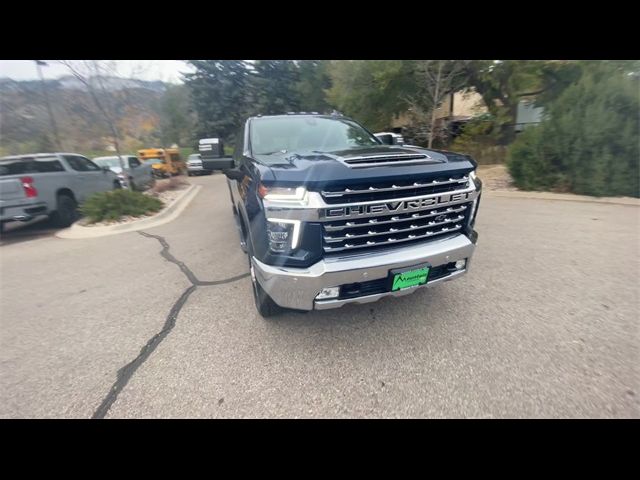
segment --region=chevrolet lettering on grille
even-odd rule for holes
[[[451,194],[444,194],[439,196],[401,201],[390,201],[378,204],[358,205],[352,205],[343,207],[327,208],[324,213],[325,218],[335,219],[336,218],[347,217],[351,218],[360,216],[381,215],[420,210],[435,206],[441,206],[473,200],[477,194],[475,191],[470,191]]]

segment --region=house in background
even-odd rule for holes
[[[518,105],[515,124],[514,127],[516,132],[522,132],[526,127],[537,124],[541,122],[544,111],[542,107],[535,107],[535,97],[527,97],[520,100]]]
[[[459,91],[448,95],[442,103],[436,110],[436,119],[438,127],[449,129],[454,136],[457,132],[462,124],[470,119],[487,111],[482,98],[476,91]],[[412,126],[413,122],[410,110],[397,116],[392,120],[391,131],[395,133],[402,134],[404,129]]]
[[[459,91],[448,95],[436,111],[437,127],[446,129],[452,137],[457,136],[462,126],[471,119],[488,111],[480,94],[472,90],[470,91]],[[515,123],[509,126],[514,128],[517,133],[530,126],[538,124],[542,121],[544,111],[542,107],[535,107],[535,96],[522,97],[518,105]],[[401,135],[405,135],[412,130],[413,122],[410,110],[395,117],[392,121],[389,131]]]

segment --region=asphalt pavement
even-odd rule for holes
[[[70,240],[54,237],[45,221],[42,232],[32,225],[26,236],[13,228],[0,240],[0,418],[347,418],[441,418],[640,418],[640,240],[640,210],[637,206],[484,196],[478,216],[479,244],[467,276],[398,298],[322,312],[290,313],[265,321],[254,309],[246,258],[240,249],[223,175],[189,179],[204,186],[178,219],[155,229],[92,239]]]

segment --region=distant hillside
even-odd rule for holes
[[[159,93],[163,93],[167,88],[167,84],[161,81],[149,81],[116,77],[103,77],[102,81],[106,89],[110,91],[114,91],[126,89],[139,88],[145,89]],[[56,88],[68,90],[86,90],[85,86],[76,78],[70,75],[54,79],[45,80],[45,84],[50,88]],[[41,88],[41,84],[40,80],[33,80],[17,81],[4,77],[0,79],[0,91],[14,91],[22,86],[30,85],[36,85],[36,88]]]
[[[52,143],[53,135],[40,80],[16,81],[1,77],[0,82],[0,154],[27,153],[54,149]],[[102,95],[101,101],[112,106],[120,130],[124,139],[122,147],[128,151],[132,151],[143,146],[159,144],[159,102],[168,85],[160,81],[148,81],[109,77],[102,79],[107,95]],[[110,143],[110,136],[108,127],[97,110],[85,86],[72,76],[44,81],[64,149],[68,151],[103,151]]]

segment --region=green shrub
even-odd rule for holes
[[[80,210],[88,219],[90,223],[99,222],[105,220],[117,220],[124,216],[133,216],[135,217],[158,211],[162,208],[163,204],[159,199],[134,191],[122,189],[105,192],[95,193],[83,204]]]
[[[506,162],[507,150],[507,146],[499,144],[499,128],[492,116],[488,114],[484,114],[471,120],[464,126],[461,134],[455,138],[453,142],[446,148],[452,151],[463,153],[470,155],[480,164],[501,164]]]
[[[552,160],[553,156],[546,150],[545,140],[547,136],[544,126],[531,126],[523,131],[509,149],[507,165],[515,185],[519,188],[525,190],[548,190],[560,192],[565,192],[570,190],[568,179],[558,166]]]
[[[615,71],[605,72],[606,65],[595,65],[584,71],[580,79],[569,87],[554,101],[548,105],[548,115],[539,126],[525,130],[510,147],[508,165],[516,186],[526,189],[565,190],[580,194],[599,196],[619,195],[640,197],[640,145],[639,138],[640,86],[634,77]]]

